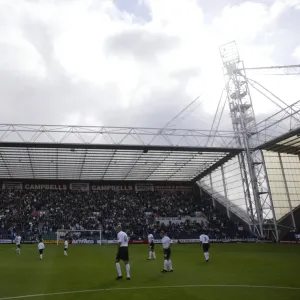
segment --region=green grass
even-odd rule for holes
[[[198,285],[247,285],[300,287],[300,245],[235,244],[213,244],[211,250],[211,260],[208,264],[204,263],[204,257],[199,245],[174,245],[172,251],[172,259],[175,273],[161,274],[163,259],[160,245],[156,245],[157,261],[147,261],[148,249],[147,245],[136,245],[130,247],[130,252],[132,280],[116,282],[115,258],[116,246],[82,245],[70,245],[68,258],[63,256],[63,246],[46,245],[43,262],[39,260],[39,256],[35,245],[22,245],[22,251],[21,256],[17,256],[14,245],[0,245],[0,298],[26,295],[96,289],[113,289],[94,292],[51,296],[31,297],[24,299],[55,299],[59,300],[66,299],[84,300],[89,299],[137,299],[141,300],[156,299],[207,299],[211,300],[220,299],[240,300],[253,299],[257,300],[262,299],[300,299],[300,290],[291,290],[242,287],[185,287],[154,289],[149,288],[159,286]],[[148,289],[119,289],[129,287],[149,287]]]

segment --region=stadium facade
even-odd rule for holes
[[[223,62],[226,94],[220,101],[212,126],[210,130],[175,129],[171,128],[146,128],[91,126],[80,126],[5,124],[0,125],[0,181],[3,189],[42,189],[57,190],[72,189],[76,190],[119,189],[151,190],[164,189],[188,189],[199,188],[199,192],[205,191],[211,195],[213,205],[220,205],[226,210],[228,217],[236,217],[243,221],[257,237],[278,240],[289,232],[299,230],[300,180],[300,101],[288,106],[280,99],[277,112],[260,122],[256,121],[249,89],[254,88],[268,98],[268,90],[247,77],[245,69],[234,42],[220,47],[220,51]],[[218,129],[226,102],[229,106],[233,130],[229,131]],[[282,70],[287,73],[291,68],[277,67],[275,71]],[[297,66],[292,66],[297,75]]]

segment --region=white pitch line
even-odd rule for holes
[[[20,299],[25,298],[29,298],[49,296],[53,296],[73,294],[86,293],[91,293],[107,291],[130,290],[154,289],[161,289],[184,288],[203,288],[207,287],[220,288],[247,288],[268,289],[272,289],[295,290],[300,290],[300,287],[296,287],[274,286],[264,286],[244,285],[179,285],[175,286],[155,286],[135,287],[113,288],[92,289],[88,290],[69,291],[63,292],[48,293],[27,295],[20,296],[4,297],[0,298],[0,300]]]

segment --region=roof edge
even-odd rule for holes
[[[194,152],[214,152],[235,153],[235,154],[239,153],[244,150],[242,148],[222,147],[212,147],[190,146],[179,146],[157,145],[149,145],[111,144],[95,144],[87,143],[83,144],[75,143],[47,143],[25,142],[0,142],[0,148],[33,148],[68,149],[72,150],[79,149],[101,149],[124,150],[131,150],[152,151],[171,151]]]

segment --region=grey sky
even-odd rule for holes
[[[170,0],[112,1],[106,0],[68,1],[0,0],[0,100],[1,104],[0,117],[1,123],[33,123],[130,126],[162,126],[194,98],[200,94],[205,101],[190,117],[179,123],[177,127],[208,128],[223,87],[222,67],[217,46],[236,39],[242,57],[248,66],[300,63],[300,38],[298,30],[300,19],[300,1],[294,0],[262,1],[233,1],[229,4],[225,1]],[[290,103],[300,98],[298,78],[258,78],[269,88]],[[270,112],[269,104],[257,96],[254,100],[257,114]]]

